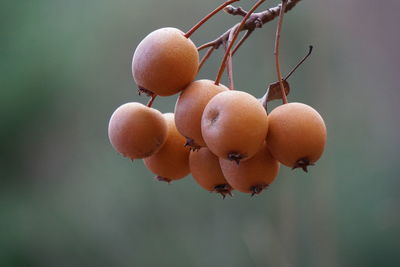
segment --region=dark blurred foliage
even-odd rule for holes
[[[392,0],[382,2],[373,0],[302,1],[285,17],[281,48],[283,72],[288,71],[306,52],[309,44],[316,46],[313,55],[291,79],[290,101],[304,102],[316,108],[325,119],[329,135],[325,155],[308,174],[282,167],[278,179],[267,191],[254,198],[236,192],[234,198],[224,200],[199,188],[190,177],[169,185],[155,181],[139,160],[132,163],[115,153],[107,139],[107,127],[109,116],[118,105],[131,101],[147,102],[147,98],[138,96],[130,71],[131,58],[135,47],[146,34],[159,27],[172,26],[186,30],[217,5],[216,1],[144,0],[116,1],[0,0],[0,266],[400,266],[400,195],[400,173],[398,169],[400,140],[398,72],[400,68],[398,18],[399,2]],[[261,96],[267,84],[276,80],[273,62],[275,20],[255,32],[233,59],[236,88]],[[197,44],[212,40],[240,19],[221,13],[192,37]],[[200,78],[214,79],[222,53],[218,51],[199,74]],[[177,97],[158,98],[154,106],[164,112],[172,112]],[[248,9],[255,1],[243,1],[239,4]],[[264,6],[275,6],[279,1],[267,2]]]

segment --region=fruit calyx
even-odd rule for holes
[[[149,97],[154,97],[155,94],[153,94],[155,93],[141,86],[138,86],[138,91],[137,89],[139,96],[142,94],[144,94]]]
[[[171,183],[172,179],[160,176],[155,176],[155,180],[156,179],[159,181],[163,182],[167,182],[169,185]]]
[[[220,184],[215,186],[213,191],[211,192],[215,192],[220,193],[224,200],[227,194],[228,195],[232,197],[232,192],[231,194],[232,188],[229,184]]]
[[[255,194],[256,195],[260,194],[263,190],[269,186],[269,184],[257,184],[259,185],[255,185],[250,188],[252,198]]]
[[[231,161],[235,161],[239,166],[240,161],[248,156],[245,155],[237,152],[229,152],[227,158]]]
[[[189,150],[195,152],[193,151],[198,151],[201,147],[201,146],[197,144],[194,140],[188,137],[186,137],[186,144],[185,142],[184,147],[189,147]]]
[[[302,158],[298,160],[297,160],[295,164],[292,168],[292,170],[296,169],[297,168],[302,168],[303,171],[307,173],[308,171],[307,167],[310,166],[314,166],[315,164],[310,162],[308,158]]]

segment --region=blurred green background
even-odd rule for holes
[[[394,0],[384,1],[368,0],[302,1],[285,17],[282,36],[281,62],[284,74],[307,52],[309,43],[315,46],[314,54],[291,79],[292,90],[288,100],[304,102],[316,108],[326,120],[329,136],[325,154],[308,174],[283,167],[276,182],[261,195],[254,197],[238,193],[225,200],[200,188],[190,176],[170,185],[156,181],[140,160],[132,162],[121,157],[112,149],[107,136],[108,121],[113,110],[121,104],[131,101],[148,102],[144,96],[138,97],[130,69],[131,58],[138,43],[151,31],[164,26],[171,26],[186,30],[223,1],[89,0],[0,0],[0,266],[400,266],[400,185],[399,156],[400,138],[399,102],[400,36],[398,32],[400,3]],[[239,51],[233,62],[236,87],[258,96],[264,95],[266,84],[275,81],[273,53],[276,20],[256,31]],[[241,18],[220,13],[193,36],[193,41],[199,45],[215,38]],[[199,78],[214,78],[222,55],[219,50],[199,73]],[[172,112],[176,100],[174,96],[157,99],[154,106],[163,112]],[[242,0],[239,4],[247,10],[256,0]],[[275,6],[280,1],[267,1],[262,7]]]

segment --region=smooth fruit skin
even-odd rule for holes
[[[268,119],[266,111],[256,98],[246,92],[238,91],[225,91],[213,97],[207,105],[202,116],[201,128],[203,137],[209,149],[220,158],[234,160],[238,162],[250,158],[255,155],[264,142],[268,131]],[[237,155],[236,159],[230,155]]]
[[[184,147],[185,139],[182,135],[180,135],[175,126],[173,113],[167,113],[163,114],[168,126],[167,133],[167,137],[166,141],[159,151],[151,156],[144,159],[144,162],[147,168],[155,174],[157,175],[159,180],[168,181],[181,179],[190,173],[189,164],[189,150]]]
[[[279,162],[271,156],[264,143],[258,152],[251,158],[239,164],[239,165],[234,162],[224,159],[220,159],[220,163],[222,171],[229,184],[235,189],[241,192],[245,193],[258,194],[272,183],[278,174],[279,168]]]
[[[122,105],[115,110],[110,119],[108,129],[108,133],[109,139],[114,149],[124,156],[132,159],[145,158],[155,153],[159,150],[166,140],[167,134],[167,124],[161,113],[157,110],[146,106],[140,103],[131,102]]]
[[[200,186],[209,191],[214,192],[220,193],[223,197],[227,194],[231,195],[232,188],[228,183],[223,174],[219,162],[219,158],[213,154],[211,152],[208,148],[203,147],[197,151],[193,151],[190,153],[189,160],[190,170],[194,179]]]
[[[139,88],[146,90],[161,96],[169,96],[177,93],[185,88],[188,84],[194,80],[198,72],[199,60],[199,55],[196,47],[192,41],[184,36],[183,32],[175,28],[162,28],[152,32],[143,39],[137,47],[134,53],[132,64],[132,73],[135,81]]]
[[[206,145],[201,133],[201,120],[204,109],[210,100],[217,94],[229,89],[223,85],[215,85],[213,80],[198,80],[189,84],[181,93],[175,105],[175,121],[177,129],[182,135],[186,137],[189,145],[194,148],[205,147]]]
[[[281,163],[289,167],[302,167],[296,165],[299,160],[303,160],[308,161],[308,165],[315,163],[321,156],[323,152],[327,137],[327,132],[325,124],[322,118],[318,112],[310,106],[300,103],[290,103],[276,107],[269,115],[269,131],[266,139],[268,148],[272,155]]]

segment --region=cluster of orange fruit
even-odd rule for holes
[[[301,168],[307,172],[307,166],[314,164],[322,155],[326,141],[326,128],[323,120],[317,111],[307,105],[299,103],[291,103],[280,105],[268,114],[261,101],[244,91],[232,90],[211,80],[195,80],[199,65],[199,56],[196,46],[183,32],[175,28],[162,28],[151,33],[143,39],[136,49],[133,57],[132,72],[140,93],[144,93],[152,97],[179,94],[175,107],[175,112],[162,114],[156,109],[134,102],[124,104],[116,109],[109,122],[108,132],[110,141],[116,151],[131,159],[143,159],[146,166],[160,180],[169,182],[183,178],[191,173],[200,186],[209,191],[220,193],[224,197],[235,189],[245,193],[258,194],[271,184],[278,174],[280,163],[292,168]]]

